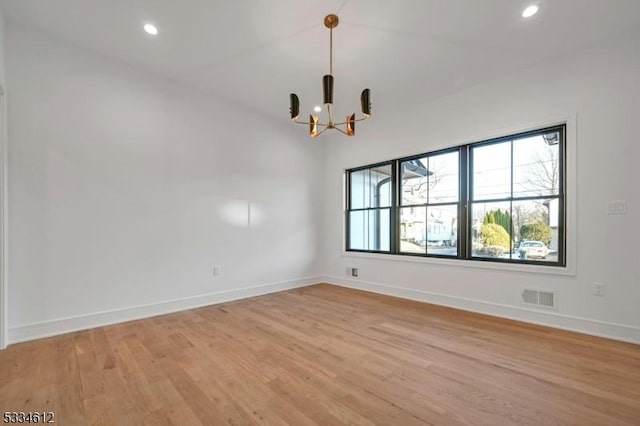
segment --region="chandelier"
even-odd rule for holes
[[[363,116],[357,119],[355,113],[346,117],[345,121],[336,123],[333,118],[333,85],[334,81],[332,73],[333,56],[332,41],[333,41],[332,32],[339,22],[338,16],[334,14],[329,14],[324,19],[324,25],[330,30],[330,49],[329,74],[323,76],[322,80],[323,94],[323,99],[328,115],[328,120],[321,123],[318,115],[310,115],[309,122],[298,121],[299,111],[299,99],[297,95],[292,93],[290,96],[290,112],[292,121],[298,124],[309,125],[310,133],[310,137],[315,137],[323,133],[329,129],[335,129],[346,135],[351,136],[355,136],[355,123],[369,118],[371,106],[370,99],[370,89],[363,89],[361,96],[361,107]],[[321,109],[317,106],[314,111],[319,112]],[[344,130],[340,127],[344,125]]]

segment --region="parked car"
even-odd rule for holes
[[[545,244],[540,241],[522,241],[519,245],[518,251],[521,259],[532,258],[546,259],[549,252],[549,250]]]

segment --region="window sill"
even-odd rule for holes
[[[341,257],[348,258],[356,258],[371,259],[395,262],[401,262],[420,263],[428,265],[436,265],[453,267],[458,268],[471,268],[501,271],[564,276],[576,276],[575,268],[569,266],[563,267],[543,265],[502,263],[486,261],[464,260],[455,258],[449,259],[445,258],[423,257],[406,255],[402,255],[345,251],[343,250]]]

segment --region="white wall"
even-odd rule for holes
[[[3,12],[0,8],[0,349],[4,349],[6,345],[8,318],[6,306],[6,258],[7,252],[6,243],[7,239],[6,212],[7,207],[6,198],[7,193],[6,189],[7,185],[6,173],[7,169],[7,163],[6,120],[7,116],[6,112],[5,83],[4,38],[4,29],[5,25]]]
[[[637,187],[640,152],[638,121],[640,110],[640,35],[633,34],[532,68],[452,96],[425,104],[395,120],[374,115],[373,120],[360,126],[358,143],[330,142],[325,165],[325,271],[329,282],[565,328],[640,342],[640,250],[640,192]],[[569,119],[569,141],[574,152],[569,172],[571,196],[568,214],[575,231],[569,238],[574,274],[567,275],[520,271],[480,268],[477,263],[460,261],[408,261],[388,256],[357,256],[343,253],[343,169],[513,133],[565,118]],[[520,303],[520,291],[523,286],[559,291],[559,311],[524,309]],[[606,215],[606,203],[611,200],[628,200],[628,215]],[[592,282],[606,283],[606,297],[592,296]],[[346,267],[359,267],[359,278],[352,279],[346,277]]]
[[[0,9],[0,85],[4,88],[5,78],[5,60],[4,55],[5,47],[5,24],[4,15],[2,9]]]
[[[11,85],[9,118],[10,226],[10,338],[12,342],[91,326],[316,282],[322,264],[318,249],[322,180],[322,146],[308,143],[305,135],[285,121],[276,124],[241,108],[118,63],[9,22],[6,35],[7,78]],[[213,265],[220,265],[220,277],[213,278]]]

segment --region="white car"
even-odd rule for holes
[[[518,250],[521,259],[532,258],[546,259],[549,252],[549,250],[545,244],[540,241],[522,241],[519,246]]]

